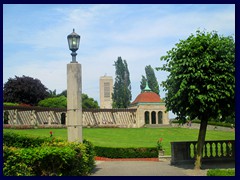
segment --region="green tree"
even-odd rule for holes
[[[49,96],[49,94],[46,87],[42,84],[40,80],[32,78],[33,77],[24,76],[24,75],[21,77],[15,76],[15,78],[9,78],[7,82],[4,85],[3,92],[4,102],[23,103],[32,105],[36,105],[39,101]]]
[[[142,78],[140,86],[141,92],[143,91],[146,85],[146,81],[148,81],[148,84],[151,90],[157,94],[159,95],[160,91],[159,89],[159,85],[157,79],[155,75],[154,69],[150,66],[152,65],[149,65],[145,67],[146,78],[145,76],[142,76]]]
[[[115,80],[113,89],[113,93],[112,97],[113,101],[113,108],[127,108],[130,104],[131,98],[132,100],[131,89],[130,74],[128,68],[128,66],[126,60],[122,60],[122,58],[120,57],[118,57],[117,61],[114,62],[114,65],[116,69],[115,74]]]
[[[198,138],[197,153],[195,164],[195,168],[197,169],[201,168],[202,151],[205,140],[207,124],[209,120],[220,117],[227,117],[234,113],[235,105],[235,92],[234,94],[235,86],[235,43],[233,37],[231,36],[226,37],[218,35],[216,31],[210,32],[205,32],[197,31],[195,35],[191,34],[186,40],[182,40],[173,48],[167,52],[167,55],[161,57],[160,59],[167,62],[163,66],[156,69],[169,72],[170,73],[166,81],[162,81],[162,85],[167,92],[165,100],[167,109],[177,115],[179,119],[186,120],[186,117],[190,117],[190,119],[198,118],[201,122]]]
[[[63,96],[54,97],[50,97],[43,100],[39,101],[38,106],[44,107],[59,108],[66,108],[67,106],[67,101],[66,97],[62,95]]]
[[[67,106],[67,90],[64,90],[63,92],[54,97],[47,98],[43,100],[41,100],[38,104],[38,106],[44,107],[61,108],[66,108]],[[89,98],[87,94],[82,93],[82,108],[85,109],[95,108],[99,108],[98,102],[92,98],[90,96]]]
[[[82,96],[82,108],[84,109],[95,108],[95,109],[99,108],[98,102],[92,98],[90,97],[88,97],[88,95],[83,93]]]
[[[61,96],[62,95],[66,97],[67,97],[67,90],[64,90],[59,94],[56,96]]]
[[[140,83],[140,88],[142,93],[143,91],[146,86],[147,78],[143,75],[142,74],[142,79]]]
[[[56,97],[57,96],[56,91],[56,89],[52,91],[50,90],[48,90],[49,96],[50,97]]]

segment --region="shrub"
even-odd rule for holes
[[[158,157],[158,153],[156,148],[145,148],[147,147],[141,148],[121,148],[107,147],[103,147],[95,146],[94,149],[96,153],[97,156],[111,158],[147,158]]]
[[[207,171],[207,176],[235,176],[235,169],[211,169]]]
[[[3,135],[3,143],[4,145],[9,147],[24,148],[36,147],[40,147],[43,143],[50,142],[52,141],[52,138],[34,137],[27,136],[21,135],[15,134],[17,133],[8,132],[4,132]],[[54,141],[62,141],[58,139]]]
[[[15,106],[19,105],[19,103],[5,102],[2,104],[5,106]]]
[[[83,141],[83,143],[71,143],[61,140],[57,140],[54,138],[36,138],[23,136],[12,133],[8,133],[4,132],[4,144],[3,153],[4,161],[3,174],[6,176],[66,176],[85,176],[90,174],[93,169],[95,165],[94,157],[95,155],[92,143],[86,140]]]
[[[42,100],[38,102],[38,106],[44,107],[59,108],[66,108],[67,106],[67,99],[66,97],[62,95],[62,96],[47,98]]]
[[[11,147],[3,146],[3,160],[4,158],[3,167],[3,174],[6,176],[31,176],[33,175],[32,168],[25,163],[25,162],[18,158],[19,156],[20,155],[15,152],[18,152],[18,149],[14,147]]]
[[[212,121],[208,121],[208,125],[219,126],[228,127],[232,127],[232,124],[230,123],[220,122]],[[192,123],[200,124],[202,122],[199,120],[193,120]],[[173,123],[177,123],[181,124],[182,122],[178,120],[174,120],[170,122]]]

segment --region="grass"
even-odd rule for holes
[[[176,127],[177,128],[117,128],[83,128],[83,138],[88,140],[92,142],[95,146],[114,147],[156,147],[158,138],[163,138],[162,144],[166,155],[170,155],[171,154],[170,150],[171,148],[170,142],[183,141],[197,141],[199,129],[192,129],[180,128]],[[49,137],[50,133],[48,132],[52,131],[54,137],[63,139],[67,140],[67,129],[27,129],[23,130],[9,129],[3,129],[7,132],[12,131],[16,133],[27,135],[36,136],[42,136]],[[206,136],[206,140],[235,140],[235,132],[229,131],[220,131],[208,130]]]
[[[211,169],[207,171],[207,176],[235,176],[235,169]]]

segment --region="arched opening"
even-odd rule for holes
[[[64,125],[66,124],[66,113],[61,113],[61,124]]]
[[[145,118],[145,124],[149,124],[149,112],[147,110],[144,114]]]
[[[156,124],[156,113],[157,112],[153,111],[151,113],[151,118],[152,124]]]
[[[158,113],[158,124],[163,124],[163,120],[162,122],[163,117],[163,113],[164,112],[160,111]]]

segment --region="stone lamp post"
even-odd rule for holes
[[[68,64],[67,65],[67,121],[68,139],[69,142],[82,142],[82,100],[81,96],[82,92],[82,84],[81,65],[76,60],[76,55],[77,55],[76,51],[78,50],[80,41],[80,36],[73,30],[73,32],[67,36],[67,37],[69,48],[72,52],[71,54],[72,56],[72,61]]]

